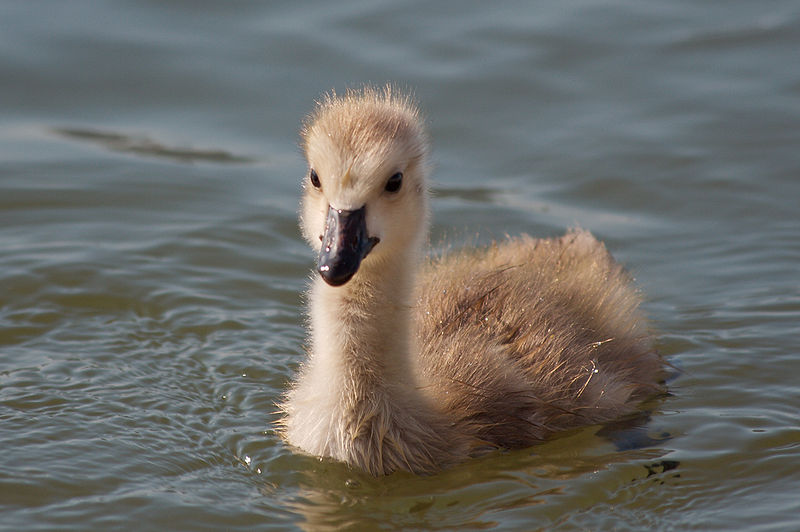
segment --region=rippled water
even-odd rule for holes
[[[448,528],[553,529],[800,529],[800,399],[798,345],[800,331],[800,6],[795,2],[579,2],[539,5],[522,2],[174,2],[81,0],[72,2],[4,2],[0,10],[0,527],[7,530]],[[671,396],[654,404],[650,421],[631,427],[592,427],[525,451],[493,454],[425,479],[399,474],[376,480],[337,464],[295,454],[273,434],[274,405],[303,355],[303,296],[312,260],[296,229],[296,204],[304,166],[296,146],[299,121],[324,90],[388,80],[413,88],[427,113],[436,151],[434,242],[484,241],[509,233],[556,234],[575,224],[593,230],[635,273],[659,336],[659,348],[682,374],[670,383]]]

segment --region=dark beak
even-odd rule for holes
[[[366,225],[366,211],[365,206],[359,209],[350,211],[329,208],[325,231],[322,237],[322,246],[318,261],[318,270],[324,280],[331,286],[339,286],[348,282],[357,271],[362,261],[378,242],[378,238],[368,236]]]

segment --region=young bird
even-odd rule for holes
[[[301,136],[308,164],[300,215],[302,234],[317,254],[317,271],[309,291],[310,353],[282,404],[281,433],[288,443],[310,454],[342,461],[378,476],[400,470],[427,474],[494,447],[517,448],[537,443],[556,431],[609,421],[634,411],[641,401],[662,391],[663,362],[653,349],[648,327],[638,308],[641,300],[627,273],[591,234],[577,229],[555,239],[536,239],[524,234],[480,249],[467,249],[438,258],[424,259],[423,249],[428,235],[428,140],[419,111],[410,98],[390,88],[365,88],[339,96],[333,93],[323,99],[305,123]]]

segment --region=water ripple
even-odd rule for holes
[[[147,157],[164,158],[186,163],[203,162],[221,164],[250,164],[257,161],[252,158],[236,154],[220,149],[198,149],[169,146],[144,136],[135,136],[109,131],[91,129],[65,128],[53,128],[53,133],[68,139],[91,143],[98,145],[115,152],[130,153]]]

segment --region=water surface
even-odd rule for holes
[[[800,6],[795,2],[581,2],[532,5],[526,2],[175,2],[82,0],[70,2],[7,2],[0,6],[0,456],[0,527],[10,530],[207,529],[613,529],[800,530],[800,399],[798,345],[800,334],[800,66]],[[425,479],[402,474],[380,479],[292,452],[274,435],[275,406],[304,353],[303,293],[313,261],[296,228],[296,205],[305,168],[297,147],[298,124],[324,90],[389,81],[412,88],[428,116],[435,151],[434,243],[486,242],[509,232],[553,236],[573,225],[591,229],[633,272],[648,298],[646,309],[659,333],[658,347],[682,374],[670,383],[671,396],[650,405],[651,419],[632,428],[590,427],[528,450],[493,454]]]

